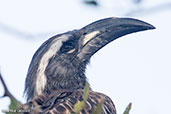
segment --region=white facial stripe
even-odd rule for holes
[[[48,50],[42,57],[40,61],[40,62],[37,72],[36,88],[36,94],[39,95],[41,94],[44,89],[47,82],[47,79],[45,74],[45,70],[49,62],[49,59],[56,54],[57,51],[61,48],[62,44],[62,42],[64,42],[68,40],[69,36],[70,35],[63,35],[59,37],[54,40],[51,46]]]
[[[99,31],[94,31],[86,35],[85,36],[83,40],[83,46],[85,44],[94,37],[101,32]]]

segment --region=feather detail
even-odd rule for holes
[[[28,113],[35,114],[70,114],[74,113],[74,105],[78,102],[83,100],[82,95],[83,97],[83,90],[59,90],[54,92],[50,94],[52,95],[41,95],[26,104],[26,105],[29,104],[31,108],[31,112]],[[91,114],[93,111],[101,101],[103,98],[104,102],[103,107],[102,106],[103,113],[101,114],[116,114],[116,110],[114,104],[111,99],[107,96],[101,93],[91,91],[90,90],[88,99],[86,103],[86,107],[79,113],[82,114]]]

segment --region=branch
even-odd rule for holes
[[[55,33],[55,32],[40,33],[36,34],[32,34],[18,29],[14,27],[8,25],[2,22],[0,22],[0,30],[7,33],[8,34],[16,37],[17,38],[21,38],[25,40],[35,40],[42,39],[42,37],[48,37]]]
[[[7,96],[8,97],[9,97],[11,102],[8,108],[9,108],[9,114],[11,114],[13,111],[13,113],[17,110],[18,110],[23,106],[22,103],[17,100],[9,91],[5,83],[1,74],[0,72],[0,79],[4,88],[5,92],[3,96],[2,97],[2,98]],[[10,113],[10,111],[11,111],[11,112]],[[8,113],[7,112],[7,114],[8,114]]]
[[[163,10],[170,9],[171,9],[171,2],[167,2],[169,3],[166,3],[158,5],[148,8],[137,8],[131,11],[128,11],[125,15],[125,16],[129,16],[142,15],[148,15],[149,14],[158,12]]]
[[[7,87],[1,74],[0,72],[0,79],[4,88],[5,92],[3,96],[1,97],[6,97],[7,96],[11,98],[14,96],[9,92],[9,91]]]

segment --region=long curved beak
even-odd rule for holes
[[[147,23],[140,20],[129,18],[106,18],[92,23],[84,27],[79,31],[81,35],[80,39],[79,40],[79,51],[77,55],[79,58],[80,59],[83,61],[89,60],[90,57],[99,50],[106,45],[112,41],[122,36],[132,33],[147,30],[154,29],[156,28],[152,25]]]

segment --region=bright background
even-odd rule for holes
[[[171,45],[171,34],[170,36],[171,28],[171,0],[144,0],[140,3],[135,4],[129,0],[98,0],[99,4],[97,7],[85,4],[80,0],[31,0],[27,1],[21,0],[17,0],[13,1],[9,0],[0,1],[0,70],[9,89],[14,95],[16,98],[24,103],[25,101],[23,97],[24,83],[29,64],[34,53],[41,44],[51,36],[71,30],[80,28],[92,22],[103,18],[115,16],[120,17],[131,17],[140,19],[152,24],[158,29],[142,32],[125,36],[111,43],[96,53],[91,59],[91,63],[87,68],[87,76],[93,90],[104,93],[111,97],[116,106],[118,114],[122,113],[127,105],[132,101],[133,105],[130,114],[171,114]],[[2,109],[7,109],[9,102],[9,98],[0,99],[0,114]],[[2,96],[4,92],[2,84],[0,82],[0,96]]]

